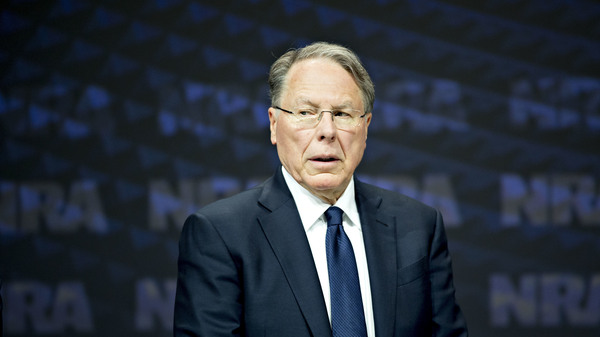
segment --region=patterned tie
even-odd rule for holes
[[[353,250],[351,243],[342,226],[342,219],[343,211],[339,208],[334,206],[329,208],[325,213],[328,226],[326,236],[326,251],[330,286],[332,331],[334,337],[366,337],[367,335],[357,268]]]

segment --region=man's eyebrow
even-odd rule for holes
[[[347,101],[340,104],[332,106],[332,110],[341,110],[345,109],[356,110],[360,110],[356,108],[355,108],[353,103],[351,101]]]

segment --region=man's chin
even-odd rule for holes
[[[341,191],[345,190],[348,182],[338,175],[329,173],[322,173],[312,176],[305,180],[308,189],[320,193],[331,191],[332,192]]]

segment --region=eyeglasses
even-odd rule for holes
[[[286,112],[291,117],[290,119],[297,127],[305,129],[316,127],[321,120],[324,112],[330,112],[333,123],[338,129],[350,131],[361,125],[364,118],[367,113],[366,112],[361,115],[362,111],[358,110],[345,108],[332,110],[320,110],[314,107],[304,107],[294,108],[294,111],[290,111],[277,106],[275,106],[276,109]]]

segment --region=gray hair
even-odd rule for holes
[[[316,42],[302,48],[290,50],[283,55],[274,62],[270,69],[268,80],[270,90],[271,106],[279,106],[281,97],[285,86],[286,77],[292,65],[300,61],[310,59],[323,58],[331,60],[335,62],[345,69],[354,79],[361,92],[365,112],[372,112],[375,98],[375,92],[374,85],[368,73],[355,53],[349,49],[340,45],[323,42]]]

